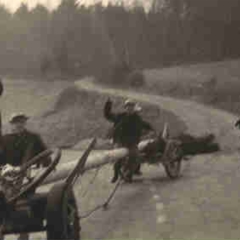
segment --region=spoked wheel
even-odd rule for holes
[[[18,200],[18,199],[35,190],[35,189],[52,171],[56,166],[60,159],[61,155],[61,151],[59,149],[51,150],[53,149],[49,149],[39,154],[35,157],[22,166],[20,171],[16,173],[16,174],[13,179],[12,184],[13,192],[9,198],[8,197],[7,201],[9,204],[13,203]],[[28,178],[26,176],[33,166],[34,165],[40,163],[44,158],[48,157],[51,156],[52,158],[51,162],[49,166],[45,168],[40,168],[36,170],[34,174],[35,176],[31,178],[32,177]]]
[[[178,141],[171,140],[167,143],[166,148],[164,154],[164,158],[163,164],[166,172],[169,178],[174,179],[178,178],[180,174],[181,166],[182,154],[182,150],[180,145]]]
[[[56,239],[61,240],[65,239],[72,240],[80,240],[80,226],[78,214],[77,206],[72,189],[66,191],[65,184],[61,183],[62,184],[54,185],[50,192],[48,196],[47,203],[46,215],[47,225],[47,240],[54,240]]]
[[[165,170],[169,178],[174,179],[178,178],[180,175],[181,165],[181,161],[179,160],[175,161],[172,161],[166,164],[165,164],[164,168],[165,166]]]

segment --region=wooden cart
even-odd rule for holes
[[[55,239],[72,239],[76,240],[80,239],[80,229],[77,205],[75,197],[73,193],[73,186],[79,175],[83,173],[84,166],[88,156],[95,143],[95,138],[91,143],[78,162],[75,167],[69,174],[67,178],[60,182],[54,184],[47,192],[41,193],[36,193],[36,189],[40,186],[43,181],[56,167],[59,162],[61,155],[61,151],[58,149],[48,150],[35,157],[27,163],[18,171],[12,171],[10,174],[0,177],[0,225],[1,223],[0,231],[1,237],[7,234],[29,233],[46,231],[47,237],[48,240]],[[28,177],[27,174],[32,167],[47,156],[51,156],[52,160],[50,165],[35,172],[34,177]]]

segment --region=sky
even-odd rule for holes
[[[12,11],[15,11],[23,1],[25,3],[31,8],[33,7],[38,3],[39,3],[43,4],[47,6],[51,9],[55,8],[58,4],[59,4],[60,0],[0,0],[0,3],[4,4],[6,7]],[[112,1],[113,2],[118,0],[80,0],[78,1],[87,5],[92,4],[96,2],[103,2],[103,4],[105,4],[110,1]],[[150,0],[145,0],[142,2],[146,3],[150,2]],[[129,0],[132,1],[133,3],[133,0]]]
[[[31,8],[35,6],[36,6],[37,3],[40,3],[45,5],[49,7],[50,8],[54,8],[59,4],[60,0],[0,0],[0,3],[4,4],[6,7],[13,11],[14,11],[19,7],[21,3],[25,3]],[[87,2],[93,1],[91,0],[83,0]]]

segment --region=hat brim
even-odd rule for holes
[[[135,107],[136,104],[134,103],[128,103],[124,104],[124,106],[125,108],[131,106],[131,107]]]
[[[25,122],[30,118],[26,116],[18,116],[13,118],[8,122],[13,123],[21,122]]]

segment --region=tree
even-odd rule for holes
[[[76,40],[78,35],[78,4],[77,0],[62,0],[62,1],[56,10],[53,12],[51,24],[51,30],[52,34],[51,37],[52,41],[51,42],[51,46],[54,57],[55,62],[57,67],[58,67],[62,74],[68,74],[70,70],[72,64],[70,60],[70,53],[77,50],[71,47],[74,46],[74,40]]]
[[[15,11],[14,16],[14,17],[19,19],[22,20],[28,20],[29,14],[30,12],[27,4],[25,3],[21,3],[21,4],[17,10]]]
[[[11,36],[12,28],[12,15],[4,5],[0,4],[0,27],[1,31],[0,46],[0,52],[1,66],[0,68],[3,69],[8,65],[8,61],[4,61],[4,59],[7,60],[6,58],[8,58],[8,54]]]

